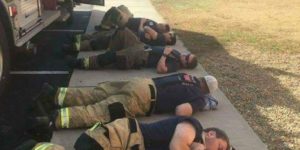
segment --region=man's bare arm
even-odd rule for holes
[[[176,115],[179,116],[191,116],[193,114],[193,110],[191,104],[189,103],[184,103],[182,104],[177,106],[175,112]]]
[[[191,146],[196,135],[196,131],[192,124],[188,122],[181,122],[183,123],[179,123],[176,127],[175,132],[172,138],[169,146],[170,150],[190,150]]]
[[[139,31],[144,31],[144,25],[146,21],[146,19],[144,18],[142,18],[139,26]]]
[[[157,65],[156,70],[157,68],[157,73],[167,73],[168,71],[168,69],[166,63],[167,55],[169,55],[173,49],[169,47],[166,47],[164,50],[163,54],[160,59]]]

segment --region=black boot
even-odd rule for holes
[[[32,150],[35,146],[37,143],[38,142],[32,139],[28,139],[30,140],[27,140],[17,147],[16,146],[15,150]]]
[[[74,43],[70,43],[72,44],[63,44],[62,48],[62,52],[66,55],[75,55],[79,52],[78,51]]]
[[[56,108],[54,101],[55,96],[56,92],[56,89],[54,87],[47,83],[43,83],[45,84],[43,85],[41,91],[38,95],[34,100],[34,110],[35,110],[37,115],[47,115],[51,112]]]
[[[84,69],[84,66],[83,59],[78,59],[72,56],[68,56],[70,55],[66,56],[66,58],[65,58],[69,67],[74,68],[80,69]]]
[[[76,35],[77,36],[76,34],[68,34],[67,37],[68,41],[70,41],[72,43],[76,43],[77,41]]]
[[[32,126],[27,131],[27,133],[31,135],[32,137],[33,138],[38,141],[47,141],[51,140],[53,133],[54,128],[53,125],[53,121],[49,118],[51,117],[45,116],[40,116],[30,119],[31,120],[31,124]]]

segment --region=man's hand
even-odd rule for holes
[[[152,40],[156,40],[158,35],[158,33],[150,27],[148,26],[144,26],[144,32],[149,34]]]
[[[182,122],[177,125],[174,133],[170,143],[169,148],[171,150],[190,150],[191,148],[191,146],[196,135],[196,131],[193,125],[189,122]]]
[[[173,50],[174,49],[170,47],[166,47],[164,50],[164,54],[167,55],[169,55]]]
[[[166,65],[167,56],[173,51],[173,49],[169,47],[166,47],[164,50],[163,54],[160,59],[157,65],[157,73],[167,73],[168,71],[168,67]]]

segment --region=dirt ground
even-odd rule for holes
[[[200,62],[209,73],[215,76],[219,79],[221,89],[241,113],[255,131],[271,150],[296,149],[300,149],[300,1],[296,0],[266,0],[262,1],[256,0],[205,0],[201,1],[197,0],[152,0],[155,7],[170,25],[183,41],[188,49],[199,57]]]

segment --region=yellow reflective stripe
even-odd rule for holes
[[[93,127],[88,130],[92,131],[94,130],[102,123],[99,122],[97,123],[96,123]]]
[[[42,144],[35,148],[34,150],[45,150],[50,147],[54,145],[50,143],[44,143],[46,144]]]
[[[58,100],[58,104],[59,106],[63,106],[64,101],[65,99],[66,93],[68,88],[60,88],[59,91]]]
[[[61,124],[61,127],[64,128],[69,128],[69,118],[70,120],[69,112],[69,108],[64,108],[60,109]]]
[[[76,35],[75,39],[76,37],[75,47],[76,45],[76,50],[79,51],[80,50],[81,40],[81,35]]]
[[[84,67],[84,68],[88,69],[89,67],[89,61],[90,63],[89,58],[85,58],[83,59]]]
[[[80,50],[81,40],[81,35],[79,34],[75,36],[75,39],[76,43],[75,41],[76,49],[78,52]]]

